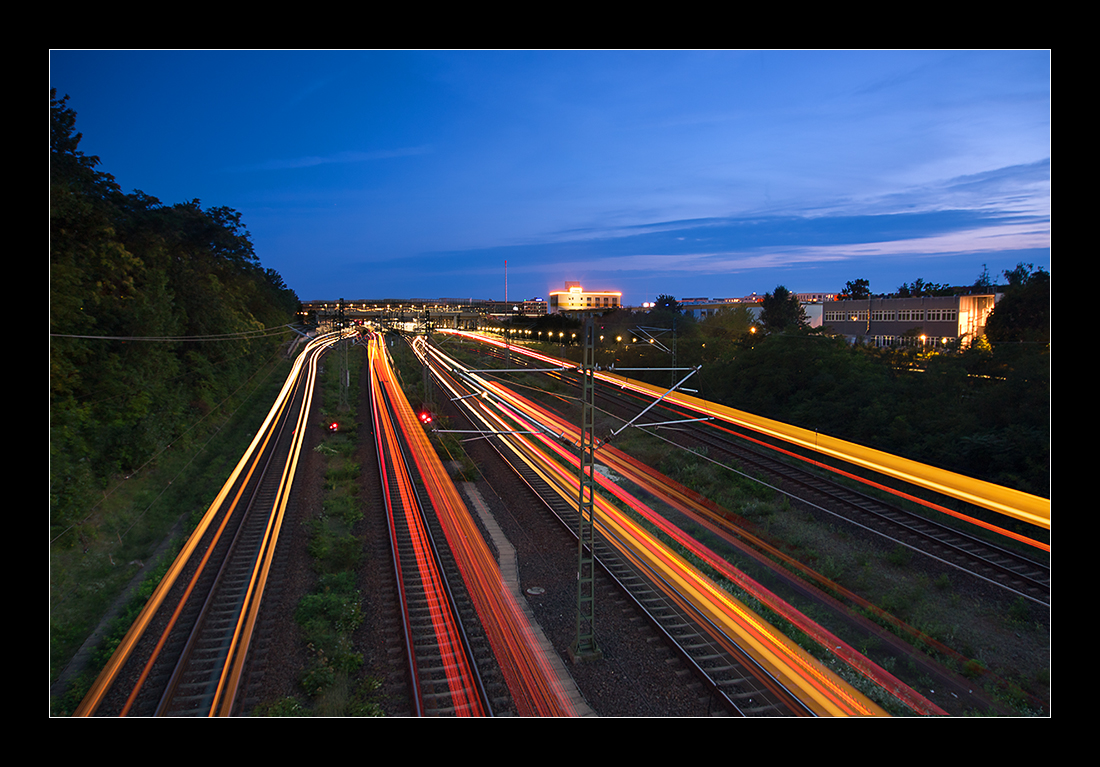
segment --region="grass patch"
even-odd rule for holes
[[[309,538],[308,549],[318,576],[313,588],[299,603],[294,614],[310,656],[298,679],[305,701],[292,696],[257,707],[255,716],[383,716],[383,711],[377,699],[380,682],[362,674],[364,659],[355,647],[354,635],[363,623],[362,598],[356,584],[356,572],[366,556],[363,542],[354,532],[364,516],[358,482],[362,468],[355,458],[360,432],[356,409],[357,397],[340,390],[346,380],[359,381],[363,358],[361,353],[348,354],[347,377],[343,368],[341,352],[336,351],[322,378],[322,403],[320,418],[327,431],[323,442],[314,449],[325,460],[324,489],[320,512],[305,523]],[[336,430],[326,428],[336,422]],[[348,403],[333,407],[330,403]]]

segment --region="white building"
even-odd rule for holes
[[[828,302],[823,305],[823,324],[835,333],[856,341],[882,346],[912,344],[939,346],[958,342],[965,346],[984,333],[986,321],[1001,294],[934,296],[899,298],[878,297]]]
[[[589,312],[600,312],[612,310],[620,307],[622,294],[616,291],[584,291],[579,282],[565,282],[565,290],[549,292],[549,313],[553,314],[558,313],[567,314]]]

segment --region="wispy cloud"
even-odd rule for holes
[[[653,222],[645,225],[555,231],[543,241],[481,249],[424,254],[425,266],[436,276],[490,282],[498,277],[505,260],[518,285],[526,276],[569,275],[569,279],[594,279],[606,283],[657,274],[698,285],[720,283],[731,275],[746,275],[854,264],[913,264],[919,260],[963,256],[996,260],[997,255],[1050,249],[1050,215],[1034,210],[1043,208],[1049,186],[1046,162],[953,179],[937,185],[940,189],[960,189],[958,201],[972,196],[989,201],[995,187],[1003,192],[1001,209],[946,209],[929,205],[918,211],[896,212],[900,208],[915,208],[916,193],[903,205],[870,206],[881,212],[858,215],[833,210],[832,214],[732,217]],[[1028,198],[1030,204],[1010,204],[1014,194]]]
[[[310,155],[293,158],[269,160],[264,162],[231,168],[230,171],[237,172],[272,171],[305,168],[333,164],[349,164],[428,154],[433,150],[427,145],[386,150],[365,151],[347,151],[326,155]]]
[[[908,260],[964,254],[980,254],[1048,248],[1051,242],[1048,225],[1038,222],[984,227],[930,236],[819,246],[762,247],[739,250],[680,253],[636,253],[629,255],[601,255],[594,253],[583,259],[540,260],[532,261],[517,253],[511,261],[510,270],[515,274],[540,274],[550,272],[579,273],[670,272],[697,275],[742,273],[750,271],[790,268],[808,264],[850,261],[879,257],[899,257]],[[499,270],[498,260],[494,259],[479,268],[467,264],[454,270],[465,275],[494,274]]]

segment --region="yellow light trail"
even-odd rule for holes
[[[289,459],[284,465],[273,512],[269,517],[263,541],[263,556],[254,572],[248,591],[249,608],[239,621],[210,711],[211,716],[230,716],[236,699],[263,597],[279,538],[307,427],[316,380],[320,353],[310,355],[303,402],[293,434]]]
[[[604,538],[632,560],[639,561],[672,587],[675,594],[686,599],[754,659],[817,714],[828,716],[884,716],[884,711],[771,626],[762,618],[668,548],[601,495],[595,497],[596,518],[594,522]],[[576,500],[578,458],[545,435],[534,437],[513,434],[505,443],[565,500],[571,504]],[[498,405],[511,421],[498,414],[485,401],[473,400],[472,408],[491,431],[507,431],[517,427],[531,431],[535,425],[499,401]],[[485,387],[502,400],[508,399],[500,386],[485,382]]]
[[[527,620],[511,592],[505,587],[495,558],[485,542],[478,527],[403,393],[394,382],[392,392],[399,423],[456,561],[519,712],[525,716],[575,716],[576,711],[542,652]],[[384,347],[378,355],[383,375],[395,382]]]
[[[666,397],[666,401],[706,416],[762,434],[819,454],[828,456],[995,512],[1050,531],[1050,500],[1023,492],[931,466],[798,427],[740,411],[679,392],[674,392]],[[609,384],[655,398],[664,394],[666,390],[608,371],[599,371],[596,377]],[[512,350],[552,365],[576,367],[576,363],[565,361],[518,346],[508,346]],[[444,331],[491,345],[503,347],[503,343],[476,334],[460,331]]]
[[[313,339],[295,360],[291,371],[273,405],[253,440],[176,558],[98,677],[75,711],[73,716],[90,716],[94,714],[167,596],[195,551],[239,477],[252,460],[261,444],[265,444],[270,437],[270,430],[278,415],[284,410],[305,363],[316,351],[335,342],[338,338],[332,334]]]
[[[611,479],[598,473],[596,480],[603,491],[617,498],[662,532],[693,553],[726,578],[796,626],[812,639],[865,677],[889,692],[918,713],[929,715],[946,715],[945,711],[869,660],[857,651],[783,600],[732,566],[727,561],[662,517]],[[604,445],[600,450],[600,460],[616,473],[648,491],[682,513],[694,516],[698,506],[687,498],[683,488],[611,446]],[[492,384],[492,391],[537,423],[546,425],[574,444],[579,441],[579,430],[556,415],[499,384]],[[543,440],[563,461],[572,461],[572,456],[559,446]]]

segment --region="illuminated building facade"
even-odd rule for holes
[[[579,282],[565,282],[565,290],[557,291],[551,291],[549,295],[549,313],[576,314],[587,312],[602,312],[620,308],[622,292],[610,291],[584,291]]]
[[[847,337],[849,341],[868,343],[878,346],[908,345],[941,346],[959,343],[966,347],[976,338],[984,334],[986,321],[1001,294],[932,296],[899,298],[873,297],[865,299],[831,301],[823,304],[823,324],[837,334]]]
[[[523,301],[519,308],[521,313],[528,316],[538,316],[547,314],[547,301],[539,297],[528,299]]]

